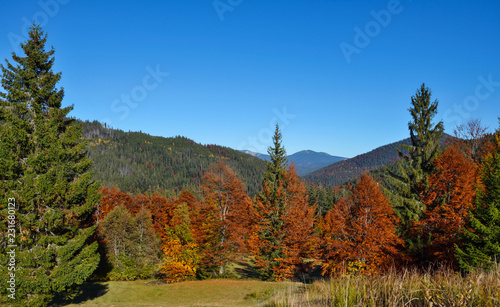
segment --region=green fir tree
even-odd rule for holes
[[[463,246],[456,246],[456,256],[459,263],[460,267],[466,271],[476,268],[490,269],[495,264],[500,263],[500,131],[495,134],[495,150],[485,158],[482,164],[481,177],[481,182],[482,188],[478,189],[475,208],[470,213],[469,227],[465,229],[462,236]]]
[[[13,300],[5,286],[1,286],[1,302],[23,306],[47,306],[55,296],[69,296],[95,271],[99,261],[96,242],[90,243],[95,230],[91,218],[99,198],[98,190],[99,184],[92,181],[90,169],[93,162],[86,157],[86,143],[81,137],[83,129],[67,116],[73,107],[60,107],[65,91],[56,87],[62,73],[54,73],[52,69],[54,62],[54,49],[46,50],[46,36],[39,26],[33,25],[29,32],[29,39],[21,45],[26,56],[12,55],[14,64],[6,62],[6,66],[1,65],[3,90],[0,94],[0,207],[2,216],[0,226],[0,262],[3,269],[10,256],[7,251],[14,250],[15,268],[15,295]],[[15,200],[16,208],[11,231],[15,236],[7,236],[8,199]],[[0,270],[0,280],[7,280],[7,270]]]
[[[388,191],[390,198],[397,201],[393,203],[395,210],[402,222],[403,231],[405,231],[411,226],[412,222],[418,220],[425,207],[420,198],[421,189],[425,187],[426,183],[427,177],[434,169],[433,162],[440,152],[439,142],[443,135],[443,122],[441,121],[434,125],[433,119],[437,113],[438,101],[431,102],[431,90],[423,84],[411,98],[411,108],[409,109],[412,119],[408,124],[410,133],[411,145],[402,145],[403,150],[397,149],[400,159],[398,162],[398,170],[394,172],[388,169],[390,186]]]
[[[273,146],[269,147],[268,152],[271,161],[267,161],[267,169],[263,177],[262,190],[256,197],[256,209],[260,217],[266,221],[258,234],[260,241],[266,243],[258,245],[260,262],[266,264],[259,267],[261,280],[275,280],[276,277],[274,268],[279,265],[278,259],[282,259],[287,257],[285,252],[286,248],[283,243],[283,231],[284,223],[283,218],[285,214],[285,187],[285,174],[288,163],[286,152],[281,143],[282,136],[278,125],[276,125],[275,133],[273,137]]]

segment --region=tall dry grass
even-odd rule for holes
[[[490,272],[476,271],[464,277],[451,270],[441,269],[424,273],[416,271],[406,271],[402,273],[390,272],[384,275],[371,277],[361,276],[336,277],[329,280],[317,281],[309,285],[299,284],[291,284],[286,288],[277,291],[273,297],[266,302],[265,306],[357,306],[486,306],[500,306],[500,266]]]

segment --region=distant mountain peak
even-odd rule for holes
[[[322,152],[318,152],[311,150],[302,150],[288,156],[288,160],[296,166],[297,171],[300,176],[303,176],[307,174],[336,162],[348,159],[343,157],[333,156],[327,153]],[[263,160],[269,160],[270,156],[266,154],[257,153],[247,150],[243,150],[241,151],[251,155],[259,158]]]

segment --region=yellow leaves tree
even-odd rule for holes
[[[161,272],[167,282],[176,282],[185,280],[196,275],[196,271],[200,261],[199,250],[191,231],[191,221],[188,212],[188,208],[186,203],[180,203],[174,211],[174,216],[170,224],[165,229],[165,235],[163,249],[165,262],[162,268]]]

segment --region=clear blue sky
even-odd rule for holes
[[[72,116],[83,119],[104,121],[119,129],[145,132],[162,136],[183,135],[203,144],[217,144],[235,148],[264,152],[270,144],[270,128],[277,122],[282,126],[284,145],[289,155],[304,148],[347,157],[352,157],[382,145],[408,137],[410,98],[423,81],[431,88],[434,98],[439,100],[438,120],[444,120],[446,132],[451,133],[458,122],[477,117],[493,129],[497,128],[500,107],[500,1],[392,1],[283,1],[218,0],[188,1],[106,1],[42,0],[38,1],[3,1],[0,7],[0,58],[11,58],[11,52],[18,50],[15,42],[24,36],[25,23],[35,19],[44,26],[49,42],[56,50],[55,70],[64,73],[60,85],[66,89],[65,105],[75,104]]]

